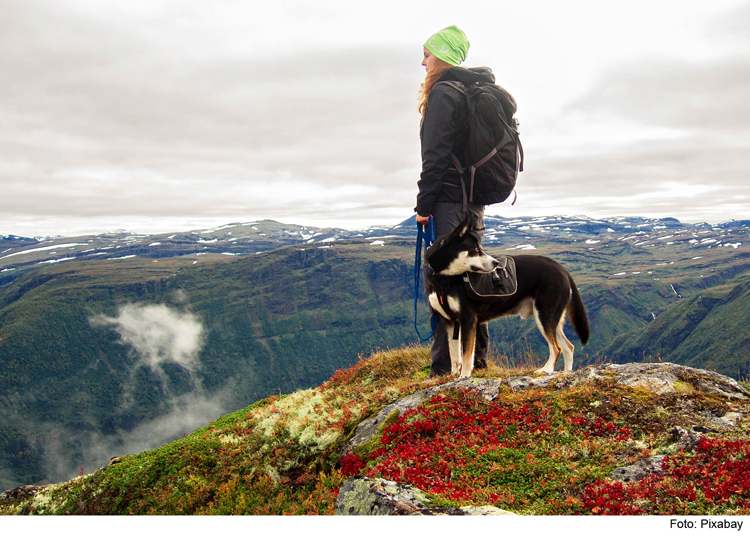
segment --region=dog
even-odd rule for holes
[[[500,265],[499,260],[485,253],[482,248],[476,226],[478,218],[468,213],[455,230],[438,238],[426,251],[425,258],[428,268],[425,272],[425,288],[431,311],[443,322],[449,340],[452,374],[465,378],[470,376],[473,369],[477,325],[502,317],[517,315],[524,319],[533,316],[538,327],[548,344],[550,353],[545,365],[535,373],[551,375],[561,352],[564,358],[564,371],[572,371],[574,345],[564,336],[563,327],[566,313],[583,346],[588,342],[590,331],[588,317],[576,284],[565,268],[551,258],[535,255],[513,255],[517,276],[517,287],[515,293],[500,297],[493,297],[490,302],[478,301],[468,296],[464,275],[468,272],[490,274]]]

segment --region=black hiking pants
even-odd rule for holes
[[[430,377],[451,373],[451,362],[447,334],[441,320],[438,321],[431,350],[432,363]],[[452,232],[464,218],[463,207],[462,203],[435,203],[432,215],[434,219],[436,237]],[[474,369],[487,368],[487,355],[489,344],[489,335],[487,323],[479,325],[477,332]],[[469,211],[479,216],[479,226],[483,227],[484,206],[468,203]],[[480,241],[483,234],[480,230]]]

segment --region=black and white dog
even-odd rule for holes
[[[468,272],[491,273],[500,264],[497,259],[483,252],[476,230],[476,217],[468,215],[453,232],[438,238],[426,252],[425,257],[429,268],[425,275],[426,292],[431,309],[444,323],[449,342],[452,373],[469,378],[473,369],[477,325],[504,316],[518,315],[524,319],[534,316],[537,326],[548,343],[550,354],[546,363],[537,373],[553,374],[556,360],[563,354],[565,371],[572,370],[574,345],[564,336],[563,327],[566,312],[583,345],[588,341],[590,329],[587,315],[578,290],[570,274],[556,261],[544,256],[526,255],[513,256],[517,275],[517,288],[514,294],[492,299],[491,303],[479,302],[468,296],[463,275]]]

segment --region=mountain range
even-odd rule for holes
[[[74,260],[79,261],[125,259],[137,257],[155,259],[187,255],[214,255],[237,256],[254,254],[290,245],[307,244],[314,246],[347,240],[375,240],[387,238],[415,239],[416,232],[414,216],[397,225],[376,227],[355,231],[332,228],[319,228],[285,224],[270,220],[228,224],[216,228],[186,232],[144,235],[123,231],[105,233],[93,236],[29,238],[11,235],[0,236],[0,285],[8,283],[25,272],[36,267]],[[541,240],[562,242],[578,236],[603,236],[608,239],[635,240],[629,236],[642,237],[632,243],[644,242],[657,233],[656,241],[668,240],[665,245],[671,245],[679,240],[669,240],[676,235],[694,234],[701,238],[692,242],[701,245],[711,245],[714,237],[722,238],[721,245],[743,242],[742,236],[750,226],[750,221],[731,221],[715,225],[705,223],[684,224],[673,218],[654,219],[634,217],[603,219],[593,219],[585,217],[537,217],[505,218],[487,215],[485,219],[487,231],[486,245],[525,245],[526,241]]]
[[[267,397],[318,385],[372,350],[401,347],[417,341],[413,317],[414,218],[397,225],[360,231],[312,228],[267,221],[225,225],[216,229],[145,236],[121,232],[86,237],[33,239],[5,235],[0,245],[0,488],[62,480],[105,464],[111,457],[149,449],[190,431],[212,419]],[[553,217],[509,219],[487,216],[484,247],[492,254],[542,253],[561,261],[576,279],[592,323],[592,339],[584,350],[576,341],[576,367],[602,362],[669,361],[745,379],[750,372],[750,222],[688,225],[674,219]],[[546,346],[530,322],[507,318],[490,324],[495,359],[509,365],[532,365],[546,358]],[[418,306],[420,330],[428,329],[427,306],[422,299]]]

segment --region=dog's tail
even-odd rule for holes
[[[583,346],[587,343],[590,333],[590,327],[586,311],[582,299],[575,283],[572,277],[568,275],[572,295],[567,308],[568,317],[580,339]]]

